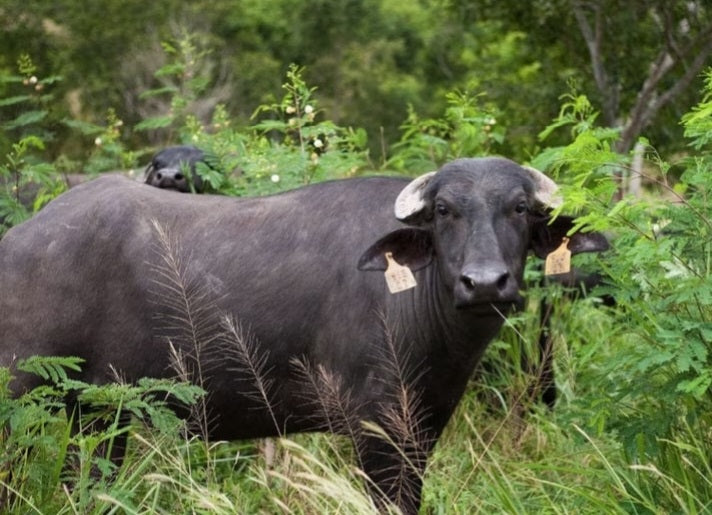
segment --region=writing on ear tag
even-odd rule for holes
[[[559,247],[547,255],[545,263],[545,275],[552,275],[565,274],[569,272],[571,268],[571,252],[567,247],[569,239],[565,237]]]
[[[415,287],[417,284],[412,271],[406,266],[398,264],[393,257],[391,251],[384,254],[387,261],[387,268],[385,272],[385,277],[388,288],[391,294],[393,294],[407,290]]]

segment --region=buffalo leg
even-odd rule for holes
[[[362,467],[369,479],[369,490],[377,505],[382,509],[386,503],[391,503],[401,509],[404,514],[417,514],[420,504],[423,477],[429,448],[425,449],[421,445],[405,444],[397,440],[398,436],[388,435],[370,435],[363,438],[359,448]]]

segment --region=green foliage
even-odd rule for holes
[[[62,155],[55,164],[63,171],[67,173],[74,173],[78,170],[91,175],[95,175],[101,172],[123,170],[136,166],[136,153],[126,149],[121,137],[124,124],[123,120],[119,119],[114,109],[110,107],[106,114],[105,126],[68,118],[63,120],[64,125],[89,139],[93,138],[93,147],[88,153],[87,158],[79,162],[71,160]]]
[[[579,218],[579,225],[613,233],[613,248],[601,261],[610,283],[604,290],[616,296],[616,332],[610,335],[610,349],[597,359],[597,371],[587,371],[591,392],[575,401],[590,428],[618,435],[629,459],[659,477],[638,477],[657,504],[673,511],[680,508],[679,499],[670,486],[684,484],[685,507],[694,511],[703,509],[700,499],[709,499],[710,487],[698,456],[708,456],[712,449],[702,438],[689,447],[683,443],[691,434],[708,434],[712,427],[712,281],[712,196],[712,154],[707,147],[712,124],[697,115],[709,109],[711,81],[703,102],[682,119],[696,155],[685,158],[676,165],[683,169],[675,185],[670,166],[650,151],[651,160],[645,177],[661,194],[642,200],[628,196],[616,201],[621,176],[627,171],[626,158],[611,151],[615,133],[594,126],[595,114],[585,99],[572,95],[557,119],[544,135],[559,127],[572,126],[573,141],[569,146],[545,150],[534,162],[557,172],[564,185],[565,211],[588,209],[588,214]],[[685,471],[682,459],[698,462],[692,475]]]
[[[197,171],[213,191],[236,195],[273,193],[313,182],[353,175],[367,163],[366,143],[363,131],[340,127],[328,120],[320,121],[321,112],[314,94],[315,90],[304,82],[302,68],[294,66],[288,70],[284,86],[285,94],[279,103],[260,106],[253,116],[255,123],[240,130],[236,128],[222,105],[218,105],[214,112],[211,124],[206,127],[193,117],[188,118],[182,132],[185,136],[185,142],[196,145],[205,152],[208,166],[199,166]]]
[[[116,467],[104,457],[119,436],[128,431],[118,425],[121,412],[130,413],[136,421],[146,421],[158,437],[177,439],[184,425],[167,405],[166,398],[170,397],[187,405],[193,404],[204,392],[194,385],[177,383],[168,380],[142,379],[136,385],[114,384],[103,386],[90,385],[70,378],[71,372],[79,372],[80,359],[71,357],[35,357],[17,362],[17,370],[37,376],[48,382],[11,399],[9,385],[12,378],[7,368],[0,369],[0,496],[4,501],[3,511],[13,513],[31,509],[40,513],[57,513],[68,500],[75,510],[83,512],[97,508],[96,494],[111,489],[109,481],[116,472]],[[65,400],[70,393],[78,399],[84,409],[80,416],[65,405]],[[72,431],[73,426],[84,428],[85,432]]]
[[[68,381],[67,369],[77,372],[81,370],[80,365],[85,360],[75,357],[45,357],[33,356],[25,360],[20,361],[17,365],[17,369],[24,372],[36,375],[47,381],[57,384]]]
[[[39,79],[35,74],[37,68],[29,56],[24,54],[17,60],[18,75],[0,74],[0,83],[10,84],[13,90],[19,88],[22,93],[16,95],[8,91],[9,96],[0,102],[0,113],[6,121],[0,124],[0,155],[5,156],[0,162],[0,236],[11,226],[25,220],[63,189],[52,165],[44,160],[42,156],[47,141],[51,141],[54,135],[51,129],[51,104],[54,96],[46,90],[60,78],[55,76]]]
[[[197,73],[196,65],[210,53],[202,46],[195,35],[186,33],[181,35],[176,42],[163,42],[163,49],[171,60],[155,72],[155,77],[168,79],[166,85],[143,92],[139,98],[146,99],[161,96],[168,96],[170,100],[168,112],[156,115],[146,119],[137,124],[135,128],[139,131],[152,131],[179,126],[184,123],[189,113],[188,109],[191,103],[196,101],[208,85],[208,77]],[[172,138],[170,133],[166,139]]]
[[[0,237],[10,227],[21,222],[30,217],[32,213],[40,209],[43,205],[65,189],[64,183],[58,178],[52,165],[41,160],[35,153],[44,149],[44,143],[38,136],[25,136],[12,146],[11,150],[5,155],[4,163],[0,164]]]
[[[712,68],[708,68],[705,74],[704,96],[701,102],[692,108],[690,112],[685,114],[682,118],[683,125],[685,129],[684,135],[691,140],[691,146],[697,150],[702,150],[708,147],[712,141]]]
[[[441,117],[434,119],[421,119],[412,108],[402,128],[403,134],[399,143],[395,145],[393,155],[386,165],[402,172],[416,174],[436,169],[447,161],[462,156],[477,156],[488,155],[496,145],[502,143],[506,131],[497,121],[497,110],[491,105],[482,105],[482,95],[466,91],[452,91],[446,95],[448,105]]]
[[[0,113],[5,117],[16,117],[0,125],[0,155],[5,157],[0,160],[0,236],[10,227],[23,221],[68,187],[59,171],[74,173],[78,168],[93,173],[135,165],[135,155],[125,151],[120,139],[120,128],[123,124],[113,109],[108,110],[106,127],[64,117],[60,120],[59,115],[53,107],[56,103],[54,96],[49,90],[60,81],[60,77],[54,76],[39,78],[35,75],[37,68],[29,56],[22,54],[17,64],[19,75],[0,75],[0,81],[20,87],[29,93],[11,96],[0,100]],[[48,155],[48,147],[56,138],[56,133],[65,128],[76,131],[84,137],[93,137],[94,148],[81,165],[65,156],[53,162]]]

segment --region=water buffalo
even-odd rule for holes
[[[86,359],[81,378],[98,384],[112,380],[112,367],[128,380],[174,375],[170,344],[204,373],[212,439],[239,439],[315,430],[343,432],[352,437],[376,500],[389,499],[409,514],[418,510],[425,461],[460,399],[476,363],[514,305],[520,304],[524,264],[530,250],[541,258],[557,247],[573,223],[568,217],[549,218],[549,206],[557,200],[555,183],[542,174],[502,158],[460,159],[413,180],[391,177],[364,177],[316,184],[273,196],[238,199],[218,196],[174,194],[113,176],[82,184],[55,199],[31,220],[10,230],[0,244],[0,365],[11,366],[15,359],[37,354],[74,355]],[[599,233],[570,234],[569,248],[573,253],[598,250],[607,244]],[[30,378],[19,373],[11,386],[17,393],[33,385]],[[378,424],[387,435],[380,434],[364,421]]]
[[[151,162],[145,170],[145,182],[155,187],[183,192],[194,192],[201,193],[204,188],[203,180],[197,172],[195,165],[204,159],[204,153],[199,149],[193,146],[174,146],[165,148],[154,155]]]

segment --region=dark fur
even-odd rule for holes
[[[78,186],[53,201],[33,219],[11,230],[0,244],[0,365],[11,366],[14,360],[34,354],[82,356],[86,359],[81,378],[98,384],[112,380],[111,364],[128,380],[172,375],[167,337],[191,354],[190,344],[172,320],[178,305],[167,287],[166,254],[178,254],[177,276],[200,287],[194,314],[204,349],[212,437],[222,439],[248,438],[319,429],[347,432],[354,437],[362,466],[380,491],[410,514],[418,509],[424,463],[461,397],[476,363],[504,321],[500,314],[519,302],[524,262],[531,248],[540,256],[558,246],[572,222],[562,216],[551,226],[545,213],[535,211],[531,181],[516,163],[502,159],[457,160],[443,167],[426,192],[428,204],[413,228],[396,221],[393,214],[394,199],[409,180],[397,178],[361,178],[323,183],[268,197],[239,199],[208,195],[166,195],[157,189],[119,178],[103,178]],[[245,371],[218,316],[222,312],[236,318],[251,341],[252,360],[261,360],[262,394],[255,394],[254,377]],[[387,292],[383,272],[383,253],[391,250],[399,263],[412,263],[418,287],[393,295]],[[378,422],[410,454],[415,471],[387,441],[364,432],[360,420]],[[595,250],[600,246],[600,235],[572,235],[572,249]],[[400,427],[396,416],[404,399],[412,411],[411,427]],[[349,415],[336,424],[324,408],[335,400]],[[33,386],[29,378],[19,375],[12,386],[18,392]],[[167,234],[162,245],[151,220],[156,220]],[[513,208],[523,200],[530,209],[521,214]],[[437,213],[436,202],[448,204],[448,213]]]
[[[538,308],[540,315],[538,346],[538,367],[525,357],[522,365],[524,369],[536,375],[538,380],[532,387],[532,397],[537,398],[552,410],[556,403],[557,395],[553,357],[554,351],[554,342],[551,332],[551,321],[556,315],[554,304],[543,298]],[[552,283],[557,283],[564,287],[564,296],[573,301],[587,296],[596,287],[602,284],[602,277],[596,273],[586,273],[573,267],[569,274],[555,275],[542,279],[541,285]],[[606,294],[600,297],[601,304],[605,306],[613,306],[616,302],[614,297]]]

